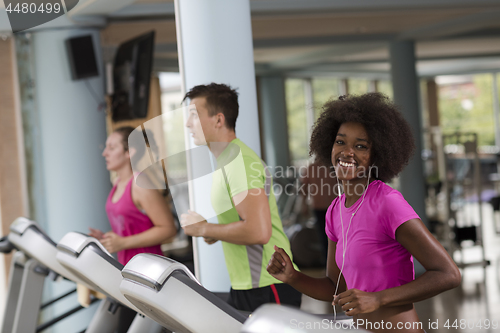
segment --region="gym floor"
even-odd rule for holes
[[[490,204],[483,204],[483,217],[484,221],[483,232],[486,259],[490,261],[491,265],[485,268],[478,266],[471,266],[461,269],[462,275],[462,283],[459,287],[436,296],[432,298],[415,304],[416,309],[424,328],[428,333],[449,331],[454,332],[472,333],[485,332],[500,332],[500,234],[495,233],[493,209]],[[302,310],[314,313],[332,313],[331,303],[318,301],[303,295]],[[467,263],[481,260],[481,250],[479,246],[463,248],[463,261]],[[304,273],[315,276],[324,276],[324,269],[304,269]],[[460,252],[456,252],[454,258],[460,262]],[[496,321],[496,329],[491,325]],[[449,329],[445,326],[448,321]],[[438,329],[433,328],[438,324]]]

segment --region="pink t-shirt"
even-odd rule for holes
[[[347,243],[343,273],[348,289],[354,288],[368,292],[375,292],[403,285],[414,280],[414,269],[412,256],[395,238],[396,229],[405,222],[419,217],[399,192],[377,179],[368,186],[364,201],[352,220],[350,228],[347,234]],[[351,217],[361,203],[361,198],[349,208],[345,208],[345,195],[343,194],[332,202],[326,213],[326,223],[325,230],[327,235],[332,241],[337,243],[336,250],[336,262],[340,270],[342,266],[344,245],[340,215],[340,208],[338,204],[342,204],[342,220],[344,227],[344,238],[347,231]]]
[[[134,178],[132,178],[127,185],[124,192],[120,199],[115,203],[112,202],[112,197],[116,190],[116,184],[112,189],[107,199],[106,205],[105,207],[112,230],[118,235],[122,237],[125,237],[141,233],[153,227],[153,223],[147,215],[139,210],[134,204],[131,193],[132,182]],[[124,265],[135,255],[141,253],[150,253],[162,255],[161,245],[147,247],[122,250],[118,252],[118,261]]]

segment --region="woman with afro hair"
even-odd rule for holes
[[[460,272],[454,262],[442,246],[429,232],[413,209],[398,191],[385,184],[400,173],[413,154],[415,147],[410,127],[396,107],[386,96],[379,93],[370,93],[358,96],[342,96],[325,104],[321,115],[315,124],[310,143],[310,154],[316,156],[316,161],[334,168],[342,195],[333,200],[326,214],[326,233],[328,237],[328,253],[326,278],[313,278],[295,270],[287,254],[281,248],[275,247],[275,252],[267,267],[270,274],[308,296],[340,306],[347,315],[353,317],[354,324],[374,332],[425,332],[412,303],[432,297],[446,290],[457,287],[461,280]],[[423,265],[427,271],[416,279],[414,275],[413,256]]]

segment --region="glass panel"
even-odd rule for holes
[[[492,87],[492,74],[481,74],[472,76],[456,76],[438,77],[440,123],[444,134],[448,134],[456,132],[474,132],[478,134],[478,146],[495,145],[493,108]]]
[[[167,154],[168,155],[175,152],[184,151],[185,149],[184,130],[184,121],[182,112],[172,112],[181,108],[181,105],[183,96],[181,92],[181,79],[179,73],[160,73],[159,75],[161,91],[161,102],[163,118],[163,124],[165,143]],[[179,159],[165,159],[166,164],[165,166],[170,175],[176,175],[181,178],[187,177],[185,164]]]
[[[303,161],[308,159],[308,144],[309,140],[308,135],[306,113],[305,104],[304,87],[303,80],[299,79],[285,79],[285,85],[288,131],[290,152],[293,165],[302,164]]]
[[[348,93],[350,94],[354,94],[358,95],[360,94],[364,94],[368,92],[368,85],[369,83],[367,79],[349,78],[348,81]]]
[[[316,78],[312,80],[314,107],[315,119],[317,119],[322,111],[322,107],[325,103],[331,99],[336,99],[339,95],[339,79],[335,78]]]
[[[379,80],[377,84],[377,88],[378,92],[380,92],[386,95],[392,100],[393,98],[393,93],[392,82],[388,80]]]

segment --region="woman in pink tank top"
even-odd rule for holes
[[[359,96],[344,96],[326,103],[323,112],[315,125],[310,142],[311,152],[321,164],[334,167],[340,189],[335,190],[341,195],[334,199],[326,214],[326,232],[328,238],[327,277],[313,278],[295,270],[287,254],[277,246],[267,268],[270,274],[308,296],[340,305],[347,315],[353,317],[355,327],[364,328],[373,332],[409,332],[422,333],[426,327],[418,318],[413,303],[429,298],[459,285],[461,280],[460,272],[453,260],[442,246],[429,232],[413,209],[399,192],[384,184],[400,173],[411,157],[415,148],[411,128],[392,102],[384,94],[371,93]],[[415,279],[413,268],[413,256],[423,265],[427,272]]]
[[[106,202],[105,206],[112,230],[105,233],[99,230],[90,228],[90,235],[98,239],[111,254],[117,252],[119,262],[125,265],[132,257],[139,253],[150,253],[162,255],[160,244],[177,234],[173,217],[166,202],[160,193],[156,190],[141,188],[135,183],[130,159],[132,154],[145,154],[137,149],[129,150],[128,138],[134,129],[130,127],[124,127],[116,130],[108,137],[105,148],[102,154],[105,158],[107,169],[117,173],[117,178]]]

